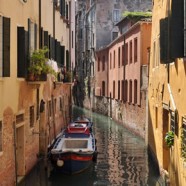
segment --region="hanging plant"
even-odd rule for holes
[[[173,131],[169,131],[168,133],[167,131],[165,138],[165,142],[169,148],[174,145],[174,132]]]

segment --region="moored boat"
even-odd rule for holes
[[[96,158],[97,153],[96,150],[96,142],[91,126],[86,124],[88,123],[78,122],[80,123],[73,122],[68,125],[66,129],[62,131],[57,139],[54,144],[50,152],[51,164],[52,162],[53,166],[63,173],[72,174],[78,173],[88,168],[91,164]]]

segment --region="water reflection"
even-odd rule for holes
[[[90,168],[82,173],[72,176],[59,174],[49,166],[48,171],[44,171],[44,168],[42,160],[40,162],[27,178],[19,185],[21,186],[25,185],[26,186],[68,186],[147,186],[145,185],[153,186],[157,184],[157,179],[156,175],[153,170],[148,168],[153,166],[148,162],[148,155],[146,147],[144,141],[136,136],[120,125],[117,124],[113,121],[110,118],[93,113],[84,110],[83,113],[84,114],[92,119],[94,123],[94,130],[97,141],[97,145],[98,153],[97,162],[93,163]],[[82,114],[82,110],[75,107],[73,114],[75,118],[81,114]]]
[[[98,177],[96,184],[99,185],[110,185],[114,186],[123,185],[146,185],[147,181],[148,173],[148,164],[147,153],[146,148],[144,142],[140,138],[136,138],[134,135],[124,128],[122,126],[118,125],[108,118],[103,116],[99,116],[94,119],[93,120],[95,124],[95,132],[98,143],[97,145],[99,154],[98,156],[97,163],[95,170],[97,173]]]

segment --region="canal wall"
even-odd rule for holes
[[[147,96],[145,91],[141,91],[141,103],[140,107],[139,105],[130,104],[127,102],[123,102],[120,100],[113,99],[108,97],[100,96],[91,96],[91,98],[86,97],[85,101],[84,102],[84,107],[88,109],[92,109],[93,111],[110,117],[117,122],[121,124],[125,127],[127,128],[134,133],[145,139],[146,129],[146,102]]]

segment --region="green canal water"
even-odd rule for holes
[[[17,185],[22,186],[157,186],[162,185],[159,180],[160,180],[154,164],[150,160],[145,142],[140,138],[132,133],[128,130],[122,126],[118,124],[108,117],[94,113],[90,111],[80,109],[75,107],[73,110],[73,117],[75,118],[80,115],[83,114],[89,117],[93,121],[94,125],[94,131],[97,141],[97,148],[98,152],[97,161],[92,163],[92,164],[88,169],[81,173],[74,175],[64,175],[53,170],[49,163],[46,171],[42,158],[30,173],[22,182]]]

